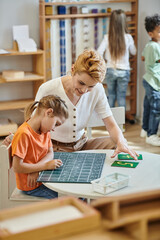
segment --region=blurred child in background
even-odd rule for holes
[[[136,48],[133,39],[131,35],[127,33],[127,29],[126,16],[122,9],[112,11],[110,19],[109,28],[109,33],[105,35],[97,51],[103,56],[107,62],[107,71],[106,76],[108,95],[110,107],[115,107],[115,103],[117,100],[118,106],[122,106],[126,107],[126,93],[128,84],[130,77],[130,73],[129,54],[136,55]]]
[[[146,142],[149,144],[156,146],[160,146],[160,138],[157,134],[158,128],[158,126],[160,122],[160,15],[156,14],[153,16],[149,16],[145,18],[145,27],[147,32],[151,39],[146,45],[143,51],[142,56],[142,60],[145,61],[145,73],[143,77],[143,85],[145,89],[145,94],[143,108],[143,121],[142,128],[140,136],[142,137],[146,137]]]

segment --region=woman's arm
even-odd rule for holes
[[[19,173],[30,173],[37,172],[45,170],[52,170],[56,168],[61,166],[62,165],[62,161],[59,159],[54,159],[53,161],[53,150],[51,146],[46,156],[39,161],[38,163],[34,164],[26,163],[22,161],[24,160],[14,154],[13,159],[13,166],[14,172]]]
[[[130,149],[125,138],[124,137],[122,132],[118,126],[113,116],[109,116],[111,117],[104,118],[103,120],[107,130],[108,131],[110,136],[112,139],[117,145],[117,147],[112,157],[115,157],[118,153],[123,152],[130,154],[136,161],[138,155],[134,150]]]

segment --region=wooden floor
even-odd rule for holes
[[[150,153],[160,154],[160,147],[153,146],[148,144],[145,142],[145,138],[141,138],[140,136],[141,126],[138,124],[137,123],[132,125],[133,124],[127,123],[125,125],[125,130],[124,135],[128,142],[128,145],[132,147],[134,150],[139,151],[152,152]],[[92,131],[92,135],[93,137],[104,136],[106,135],[105,127],[102,127],[98,128],[94,128]]]

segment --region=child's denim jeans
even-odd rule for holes
[[[145,94],[143,106],[143,123],[142,127],[147,133],[148,137],[157,133],[158,127],[160,120],[160,92],[155,90],[151,86],[147,81],[143,79],[143,85],[145,89]]]
[[[116,100],[117,100],[118,106],[122,106],[126,107],[126,93],[128,84],[130,77],[130,72],[129,70],[125,70],[109,68],[108,67],[106,77],[108,94],[109,102],[110,107],[115,107]]]
[[[25,193],[27,195],[38,197],[40,197],[50,199],[56,198],[58,197],[58,193],[48,188],[44,185],[42,183],[42,185],[35,189],[30,191],[23,191],[23,193]]]

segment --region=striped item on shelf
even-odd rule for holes
[[[61,76],[65,75],[66,73],[66,48],[65,33],[65,19],[61,19],[59,20],[59,24],[60,40],[60,66],[61,64],[60,68]],[[66,14],[66,7],[64,6],[58,6],[58,14]]]
[[[88,18],[84,18],[83,21],[83,37],[84,45],[84,49],[88,49],[89,47],[89,23]],[[81,13],[83,14],[87,14],[89,12],[87,7],[85,6],[81,8]]]
[[[94,48],[97,49],[98,47],[98,18],[94,18]],[[98,9],[92,9],[92,13],[98,13]]]
[[[71,50],[72,60],[72,64],[74,64],[76,60],[76,20],[75,18],[71,18]],[[71,7],[70,8],[70,14],[77,14],[77,7],[73,6]]]
[[[107,32],[107,19],[108,18],[104,17],[102,19],[103,33],[103,37]],[[101,9],[102,14],[103,13],[106,13],[107,12],[106,9]]]

